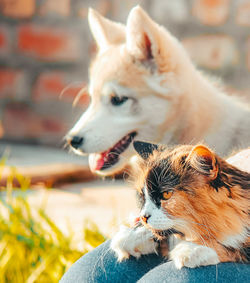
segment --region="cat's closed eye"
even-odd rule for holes
[[[172,191],[168,190],[170,191],[166,191],[162,193],[162,198],[165,200],[167,200],[171,198],[173,194],[173,191]]]

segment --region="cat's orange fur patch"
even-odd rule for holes
[[[151,156],[145,161],[140,161],[138,165],[138,170],[136,173],[136,188],[140,193],[144,186],[151,170],[159,165],[164,169],[164,160],[167,160],[172,172],[180,177],[180,184],[174,190],[173,194],[170,199],[161,201],[161,207],[170,215],[175,218],[184,220],[187,225],[182,225],[178,227],[173,227],[185,235],[186,240],[215,249],[219,257],[221,262],[232,261],[245,261],[249,260],[249,255],[244,254],[243,249],[249,247],[250,238],[248,232],[250,221],[249,212],[250,190],[250,174],[240,170],[229,164],[203,145],[194,146],[180,146],[172,150],[155,150]],[[235,236],[242,237],[243,241],[239,241],[239,244],[234,247],[224,245],[226,239]],[[201,162],[197,161],[197,157],[202,158]],[[211,170],[206,169],[211,165]],[[208,166],[203,168],[204,164]]]

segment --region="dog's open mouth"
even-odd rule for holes
[[[116,164],[119,160],[119,158],[120,154],[124,152],[129,146],[132,141],[136,135],[136,132],[132,132],[124,137],[119,141],[111,148],[106,151],[97,154],[93,154],[91,159],[90,166],[92,171],[98,171],[107,169],[111,167]]]

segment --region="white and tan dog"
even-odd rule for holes
[[[91,103],[89,107],[69,133],[67,137],[69,142],[76,153],[81,154],[90,154],[89,158],[91,170],[104,175],[111,174],[120,170],[126,165],[134,154],[131,144],[132,139],[148,140],[165,144],[178,144],[195,143],[203,141],[222,155],[229,153],[233,148],[245,147],[250,145],[250,110],[234,98],[227,95],[212,82],[207,79],[195,68],[186,52],[178,40],[165,29],[157,24],[147,15],[143,9],[138,6],[131,10],[126,26],[106,19],[92,9],[89,10],[89,24],[98,47],[98,52],[90,68],[90,76],[89,91],[91,98]]]

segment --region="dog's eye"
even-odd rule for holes
[[[170,199],[173,194],[173,191],[167,191],[163,192],[162,196],[164,200],[166,200]]]
[[[122,97],[115,95],[114,94],[111,98],[111,104],[115,106],[119,106],[121,105],[128,100],[128,97],[126,96],[122,96]]]

